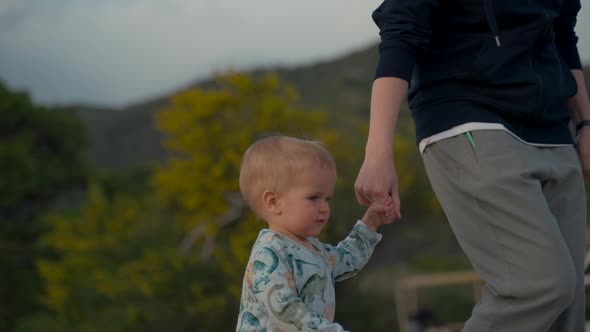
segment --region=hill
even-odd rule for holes
[[[370,88],[377,60],[377,46],[370,46],[335,59],[288,68],[282,67],[255,70],[254,75],[270,71],[276,72],[281,80],[293,84],[300,93],[302,106],[325,109],[340,126],[347,126],[361,118],[367,118],[369,113]],[[118,110],[83,107],[78,107],[80,117],[88,128],[91,142],[88,152],[88,156],[91,162],[101,169],[120,169],[128,166],[159,162],[165,158],[165,152],[160,144],[161,136],[154,127],[153,114],[167,105],[169,96],[163,96]],[[400,122],[409,125],[409,112],[402,112]],[[585,75],[590,90],[590,68],[586,68]],[[199,81],[188,87],[210,84],[209,81]]]
[[[377,47],[369,47],[333,60],[302,66],[288,68],[280,67],[254,71],[253,74],[260,74],[270,71],[276,72],[281,80],[293,84],[299,92],[301,97],[300,102],[302,106],[338,111],[338,121],[344,122],[357,116],[367,117],[371,82],[377,59]],[[88,152],[89,160],[101,169],[119,169],[127,166],[158,162],[164,159],[165,152],[160,145],[161,135],[153,128],[153,114],[167,105],[169,95],[137,104],[131,105],[120,110],[79,107],[79,116],[88,128],[91,142]],[[206,85],[209,81],[199,81],[190,86]]]

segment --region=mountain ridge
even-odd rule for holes
[[[253,75],[261,75],[268,72],[275,72],[281,81],[293,85],[300,94],[299,105],[305,108],[322,109],[338,121],[349,122],[368,118],[371,85],[378,58],[377,45],[371,45],[331,59],[325,59],[314,63],[288,67],[280,66],[244,71]],[[161,145],[162,135],[155,129],[153,115],[167,105],[170,97],[179,92],[195,87],[202,87],[212,84],[212,79],[198,80],[169,95],[152,98],[117,109],[81,106],[73,107],[81,120],[87,127],[90,140],[90,145],[86,152],[88,159],[99,169],[120,169],[125,167],[159,163],[166,159],[166,152]],[[400,123],[407,123],[410,118],[409,112],[400,112]],[[588,90],[590,88],[590,68],[586,66],[585,75]]]

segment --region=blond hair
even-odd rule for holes
[[[333,157],[323,144],[317,141],[311,141],[285,136],[272,136],[260,140],[251,145],[244,154],[240,171],[239,182],[240,190],[250,207],[258,216],[262,218],[262,195],[264,191],[271,190],[279,192],[288,189],[293,178],[303,172],[306,168],[316,166],[336,169],[336,164]]]

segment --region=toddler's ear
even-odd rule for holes
[[[273,214],[281,214],[281,211],[279,195],[275,192],[271,190],[267,190],[263,192],[262,196],[264,208],[269,212]]]

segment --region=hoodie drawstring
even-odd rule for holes
[[[499,31],[496,18],[493,7],[492,2],[494,0],[484,0],[484,9],[486,17],[487,22],[494,36],[497,46],[500,48],[501,44],[499,36]]]

